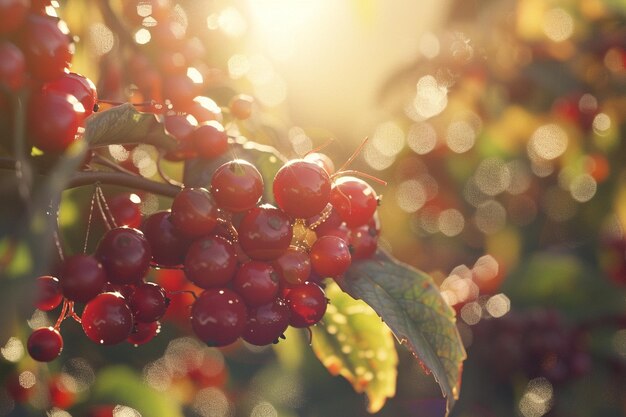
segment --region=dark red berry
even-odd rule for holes
[[[81,318],[81,324],[84,331],[88,338],[99,344],[110,345],[119,343],[127,339],[131,333],[133,326],[133,318],[131,310],[123,297],[118,293],[101,293],[89,302],[86,305]]]
[[[32,95],[28,104],[27,114],[28,130],[29,136],[33,145],[45,152],[61,153],[75,140],[78,129],[83,122],[85,113],[82,104],[73,96],[50,91],[38,91]]]
[[[321,287],[314,283],[310,282],[305,283],[291,288],[286,296],[286,302],[290,309],[291,313],[290,325],[297,328],[301,328],[308,327],[320,321],[326,310],[328,302]]]
[[[139,322],[135,324],[131,333],[128,337],[126,341],[136,346],[142,345],[152,340],[160,331],[161,326],[158,321],[152,321],[154,322],[144,323]]]
[[[347,243],[342,239],[337,236],[324,236],[315,241],[311,249],[310,256],[313,270],[319,275],[323,277],[337,277],[343,274],[351,265],[351,255]]]
[[[349,237],[349,244],[350,246],[352,259],[367,259],[373,256],[377,248],[378,237],[378,233],[375,227],[368,224],[350,230]]]
[[[284,212],[293,217],[298,218],[309,218],[321,212],[326,206],[330,199],[331,181],[327,172],[315,163],[304,160],[292,160],[279,169],[274,179],[273,186],[273,191],[277,204]]]
[[[99,243],[96,252],[96,256],[100,261],[105,269],[109,282],[117,284],[131,284],[141,280],[147,272],[150,264],[151,256],[151,252],[150,245],[140,230],[126,227],[120,227],[109,230],[104,236]]]
[[[111,213],[115,221],[118,226],[126,226],[130,228],[139,228],[141,224],[142,218],[141,210],[140,209],[141,199],[137,194],[131,193],[125,193],[116,195],[108,200],[107,203]]]
[[[222,287],[226,285],[234,275],[237,267],[237,258],[234,246],[230,241],[220,236],[209,236],[196,241],[190,246],[184,261],[184,266],[186,277],[196,285],[202,288]]]
[[[198,123],[195,118],[191,115],[183,114],[171,113],[164,116],[164,125],[167,131],[177,139],[180,141],[187,138],[197,127]]]
[[[146,218],[141,228],[151,247],[152,260],[155,264],[163,266],[175,266],[183,263],[188,248],[191,242],[180,234],[174,226],[171,220],[171,215],[170,211],[159,211]]]
[[[35,306],[40,310],[45,311],[49,311],[57,307],[61,303],[63,296],[60,284],[58,279],[51,276],[39,276],[36,281],[36,287]]]
[[[116,292],[118,293],[128,301],[132,295],[135,291],[136,285],[132,284],[115,284],[107,282],[101,292]]]
[[[86,303],[101,292],[107,280],[104,268],[96,258],[90,255],[82,254],[77,254],[65,259],[60,268],[59,280],[63,294],[68,300]]]
[[[343,221],[336,210],[332,207],[326,219],[316,226],[314,230],[317,236],[320,237],[329,234],[336,229],[340,227]],[[316,215],[306,221],[309,226],[319,221],[321,215]]]
[[[226,346],[236,341],[241,335],[246,325],[246,321],[247,313],[245,304],[239,295],[232,291],[227,289],[208,289],[201,294],[192,306],[191,313],[191,320],[192,328],[197,337],[209,346],[216,347]]]
[[[272,302],[258,307],[249,309],[247,323],[242,337],[245,341],[254,345],[261,346],[267,345],[276,342],[288,327],[290,319],[290,312],[289,308],[282,299],[277,299]]]
[[[340,177],[333,185],[330,198],[331,203],[342,219],[349,227],[353,228],[368,223],[374,214],[377,208],[378,202],[376,194],[373,188],[363,180],[353,177]]]
[[[179,232],[185,236],[190,238],[194,238],[210,234],[217,224],[218,213],[218,209],[209,192],[203,188],[185,188],[179,192],[173,201],[172,208],[171,221]]]
[[[193,144],[198,154],[201,158],[210,159],[220,156],[228,150],[228,137],[222,125],[218,121],[210,120],[201,124],[189,137]]]
[[[214,100],[204,96],[198,96],[193,99],[191,104],[184,109],[188,113],[192,115],[200,123],[214,120],[221,123],[223,117],[221,111],[221,109]]]
[[[27,349],[31,357],[36,360],[42,362],[49,362],[57,358],[60,354],[63,348],[63,339],[58,330],[51,327],[43,327],[35,330],[33,332],[29,337],[27,343]]]
[[[226,210],[234,212],[242,212],[250,209],[256,206],[263,194],[264,188],[262,176],[255,166],[244,160],[237,159],[226,163],[217,168],[212,177],[210,190],[219,207]]]
[[[311,272],[311,264],[309,255],[303,250],[297,247],[292,246],[273,262],[274,268],[279,276],[283,286],[289,286],[301,284],[308,280]]]
[[[10,91],[16,91],[23,85],[25,77],[25,58],[21,50],[11,42],[7,41],[0,41],[0,88],[4,88]],[[0,10],[3,8],[0,4]],[[0,27],[3,25],[0,22]]]
[[[311,153],[306,155],[303,159],[307,161],[312,162],[324,169],[328,174],[328,175],[332,175],[335,171],[335,167],[333,162],[330,157],[322,153],[318,153],[314,152],[316,153]]]
[[[50,405],[59,409],[66,409],[74,405],[77,399],[77,394],[74,387],[67,382],[68,380],[61,375],[53,375],[48,382],[48,392],[50,400]]]
[[[134,319],[138,322],[147,323],[157,321],[164,315],[168,308],[169,301],[163,288],[155,283],[148,282],[137,286],[129,299],[128,303],[133,314]]]
[[[12,32],[19,28],[23,23],[28,10],[29,4],[29,0],[0,0],[0,35]]]
[[[26,18],[21,35],[21,47],[24,53],[30,73],[36,78],[43,81],[49,81],[61,76],[64,74],[65,69],[69,67],[74,51],[69,35],[66,23],[54,17],[31,14]]]
[[[279,285],[279,279],[272,266],[268,263],[256,261],[251,261],[241,265],[238,270],[233,280],[233,290],[237,292],[244,300],[247,306],[254,307],[269,303],[275,299],[278,293]]]
[[[270,205],[266,204],[252,209],[244,216],[240,223],[238,228],[239,240],[242,248],[250,258],[257,260],[272,260],[277,258],[285,252],[289,247],[292,239],[293,229],[289,219],[282,211]]]
[[[175,75],[169,75],[164,78],[163,83],[163,93],[165,98],[169,99],[176,108],[180,107],[184,107],[190,104],[199,91],[198,84],[197,84],[185,74],[177,74]]]
[[[96,88],[93,82],[85,76],[75,73],[69,72],[71,73],[64,73],[59,77],[54,79],[43,86],[43,90],[48,91],[54,91],[63,94],[73,95],[83,106],[85,110],[85,116],[89,116],[93,112],[97,99],[97,95]]]

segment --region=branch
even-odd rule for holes
[[[72,188],[99,183],[104,184],[117,185],[140,190],[169,197],[175,197],[182,188],[169,184],[158,182],[139,176],[116,172],[90,171],[76,172],[71,178],[68,184],[67,188]]]

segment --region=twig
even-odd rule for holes
[[[116,172],[103,172],[97,171],[95,172],[78,172],[72,176],[68,184],[67,189],[72,188],[99,183],[104,184],[124,186],[130,188],[137,189],[156,194],[169,197],[174,197],[180,192],[181,188],[173,185],[158,182],[139,176]]]

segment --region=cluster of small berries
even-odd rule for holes
[[[138,345],[151,340],[159,331],[159,319],[165,314],[169,303],[168,295],[158,284],[143,281],[150,267],[183,269],[187,280],[203,290],[192,304],[190,313],[192,328],[198,338],[210,346],[225,346],[241,338],[254,345],[266,345],[277,341],[288,327],[305,328],[317,323],[326,312],[327,300],[320,284],[323,277],[336,278],[345,273],[354,259],[368,258],[375,252],[380,229],[376,213],[379,200],[374,190],[367,182],[352,176],[341,176],[349,171],[333,173],[332,161],[326,155],[315,153],[304,158],[290,161],[278,170],[273,181],[273,193],[277,207],[261,203],[264,187],[263,177],[253,164],[239,159],[226,162],[214,171],[209,188],[183,188],[173,200],[171,210],[159,211],[145,218],[139,229],[125,226],[112,228],[105,233],[93,255],[79,254],[68,257],[63,261],[56,278],[48,276],[38,278],[39,294],[36,307],[47,312],[63,303],[63,310],[56,326],[36,329],[29,338],[28,349],[31,356],[39,361],[51,361],[59,355],[64,343],[58,329],[63,319],[70,316],[81,322],[85,335],[98,344],[116,344],[125,341]],[[80,318],[74,311],[74,303],[86,304]]]
[[[12,116],[16,110],[9,102],[7,93],[14,93],[20,90],[29,90],[29,95],[26,113],[27,136],[30,144],[45,152],[59,153],[63,151],[74,141],[86,118],[93,112],[96,105],[96,89],[93,83],[86,77],[69,71],[74,51],[74,45],[65,22],[56,16],[56,11],[49,0],[7,0],[0,2],[0,112],[9,120],[2,120],[9,127],[8,131],[12,131]]]

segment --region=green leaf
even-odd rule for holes
[[[117,144],[134,144],[139,143],[153,145],[168,150],[177,147],[177,140],[164,131],[164,126],[153,113],[139,113],[132,104],[126,103],[101,112],[94,113],[87,120],[85,132],[85,139],[91,148]]]
[[[368,412],[375,413],[384,406],[386,399],[395,395],[398,358],[391,331],[368,305],[362,301],[354,299],[340,289],[335,283],[326,286],[326,295],[330,300],[327,311],[320,325],[312,327],[312,347],[315,354],[331,374],[344,376],[352,385],[356,392],[365,392],[369,400]]]
[[[455,323],[455,314],[442,297],[432,278],[410,266],[397,261],[388,254],[379,250],[374,258],[354,263],[344,277],[338,281],[341,288],[356,299],[361,299],[371,306],[391,329],[401,344],[406,346],[434,376],[447,400],[447,410],[450,411],[459,395],[463,360],[467,357]]]
[[[142,417],[183,417],[180,408],[172,398],[149,387],[135,372],[128,368],[123,366],[115,366],[106,368],[100,371],[92,392],[92,397],[95,403],[102,403],[119,404],[134,408],[141,413]]]

